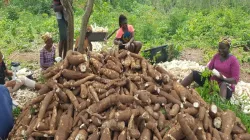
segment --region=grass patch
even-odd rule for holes
[[[240,118],[242,122],[245,126],[247,129],[248,133],[250,133],[250,115],[248,115],[242,112],[240,106],[238,105],[230,104],[232,103],[228,100],[225,100],[221,98],[219,94],[219,90],[220,90],[218,85],[217,82],[213,81],[210,81],[210,83],[207,79],[204,85],[204,86],[196,88],[196,89],[200,95],[206,102],[210,104],[214,103],[218,107],[225,111],[226,110],[231,110],[235,112],[236,116]],[[207,77],[211,75],[211,72],[207,70],[205,70],[202,74],[203,77]]]

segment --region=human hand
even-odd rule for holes
[[[224,77],[220,72],[219,75],[220,76],[216,76],[220,79],[223,80],[225,79],[225,75]]]
[[[118,45],[120,46],[123,45],[122,41],[118,41]]]
[[[212,74],[219,78],[220,76],[220,72],[215,69],[213,69],[212,72]]]
[[[10,81],[6,81],[5,86],[7,87],[11,87],[12,88],[16,85],[16,81],[14,80]]]
[[[130,45],[129,41],[128,43],[125,44],[125,49],[128,49]]]
[[[215,69],[213,69],[212,72],[212,74],[216,76],[218,78],[222,80],[224,80],[226,77],[221,74],[220,72]]]

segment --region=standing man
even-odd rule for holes
[[[12,113],[12,100],[10,96],[10,94],[8,90],[5,86],[13,86],[13,84],[11,85],[0,85],[0,117],[0,139],[3,140],[7,138],[9,133],[11,130],[14,124],[14,121]]]
[[[60,39],[59,44],[59,57],[64,58],[65,58],[67,49],[67,23],[66,16],[65,12],[63,12],[64,10],[62,5],[60,1],[61,0],[53,0],[53,10],[55,11],[58,24],[59,30],[59,35]]]

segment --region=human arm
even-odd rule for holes
[[[16,85],[16,81],[14,80],[12,81],[5,81],[7,82],[3,85],[6,87],[11,87],[12,88]]]
[[[123,44],[122,41],[121,42],[119,38],[115,38],[114,41],[115,46],[116,45],[120,45],[119,46]]]
[[[9,70],[6,70],[6,75],[9,76],[13,76],[13,72]]]
[[[123,44],[121,40],[121,38],[124,32],[123,32],[121,28],[119,28],[116,33],[116,38],[114,40],[114,44],[117,45],[121,46]]]
[[[231,84],[237,84],[237,83],[235,79],[236,78],[229,78],[223,77],[222,74],[219,78],[223,81],[224,81]]]
[[[5,63],[3,61],[3,68],[6,76],[12,76],[13,75],[12,71],[8,70]]]

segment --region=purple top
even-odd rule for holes
[[[48,67],[53,65],[54,64],[55,52],[55,48],[53,44],[52,49],[52,51],[48,52],[50,51],[47,51],[44,47],[40,52],[40,64],[41,68],[44,67]]]
[[[236,84],[239,80],[240,70],[240,66],[238,61],[236,57],[232,55],[229,56],[229,58],[222,62],[220,59],[220,55],[217,53],[213,58],[209,64],[208,67],[210,70],[215,69],[218,71],[227,78],[234,78],[236,80]],[[218,78],[216,76],[212,76],[211,79],[211,80],[215,80],[220,84],[222,81]],[[231,87],[234,92],[235,89],[235,85],[231,84]]]

